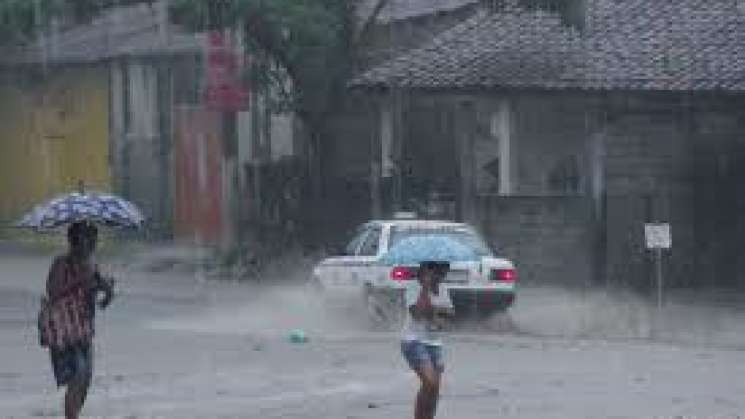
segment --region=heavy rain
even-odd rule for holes
[[[146,418],[469,419],[736,418],[745,417],[745,204],[745,22],[744,0],[0,0],[0,418]]]

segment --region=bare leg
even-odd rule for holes
[[[417,394],[415,406],[415,411],[414,415],[415,419],[427,419],[427,414],[426,416],[428,404],[427,396],[423,387],[421,387]]]
[[[435,377],[434,382],[436,383],[434,387],[430,398],[430,402],[428,414],[429,414],[428,419],[434,419],[435,417],[440,395],[441,377],[441,373],[436,371],[435,372]]]
[[[433,419],[435,415],[439,395],[440,379],[440,375],[431,364],[426,364],[416,372],[420,379],[421,383],[421,387],[417,395],[415,410],[415,419]]]
[[[89,387],[89,380],[86,376],[85,377],[77,378],[69,383],[66,390],[65,399],[65,411],[66,419],[78,419],[87,395]]]

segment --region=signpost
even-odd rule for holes
[[[670,227],[669,223],[649,223],[644,225],[646,244],[647,249],[653,250],[655,254],[656,275],[657,289],[657,304],[658,310],[662,308],[663,292],[664,285],[662,267],[662,250],[672,248],[672,241]]]

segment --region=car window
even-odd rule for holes
[[[370,229],[366,226],[362,226],[356,229],[356,234],[344,249],[344,254],[351,256],[356,254],[361,244],[367,236]]]
[[[382,229],[380,227],[376,227],[371,229],[369,233],[366,237],[364,242],[359,252],[359,256],[374,256],[378,254],[380,238]]]
[[[427,235],[445,236],[458,241],[470,248],[474,249],[479,256],[489,256],[493,254],[490,248],[480,235],[470,228],[457,226],[449,226],[445,227],[396,227],[392,229],[389,241],[389,248],[391,248],[401,241],[409,237]]]

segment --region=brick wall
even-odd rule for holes
[[[521,197],[483,196],[478,198],[478,225],[489,242],[496,248],[498,253],[516,262],[520,277],[522,282],[552,284],[556,283],[573,284],[587,284],[593,280],[595,238],[591,200],[583,197]]]
[[[693,277],[693,259],[695,240],[693,229],[694,222],[693,205],[692,159],[693,155],[686,114],[677,108],[675,103],[670,103],[660,109],[646,109],[643,103],[637,107],[611,114],[606,127],[605,148],[606,152],[605,171],[607,202],[606,225],[608,241],[607,265],[609,280],[647,288],[652,283],[650,256],[645,247],[643,228],[645,222],[670,222],[673,236],[674,248],[666,254],[665,275],[670,283],[682,284]]]
[[[665,255],[664,273],[669,285],[677,286],[745,286],[745,170],[745,105],[742,100],[716,96],[706,99],[670,95],[610,94],[599,96],[571,94],[540,94],[520,92],[512,94],[511,145],[513,162],[518,166],[512,196],[476,196],[477,213],[475,220],[492,242],[519,265],[523,279],[527,281],[584,283],[605,279],[611,282],[646,288],[652,285],[652,263],[644,242],[643,226],[646,221],[671,222],[674,248]],[[335,171],[355,175],[362,183],[369,168],[369,126],[365,128],[342,129],[335,158],[325,160],[344,162],[333,166]],[[580,187],[575,192],[551,189],[551,171],[568,156],[577,156]],[[339,203],[347,202],[351,193],[339,193]],[[418,134],[426,141],[432,141],[432,134],[424,132]],[[421,145],[411,149],[421,157]],[[362,205],[357,218],[364,217]],[[406,121],[416,126],[414,117]]]
[[[635,98],[632,106],[610,112],[605,131],[606,224],[607,240],[607,274],[611,281],[630,284],[643,288],[651,286],[653,282],[651,256],[644,246],[643,224],[651,220],[671,223],[673,248],[665,253],[664,266],[665,281],[671,286],[742,286],[745,282],[745,263],[741,262],[745,252],[745,199],[739,198],[745,177],[745,125],[741,109],[726,98],[715,100],[692,100],[689,107],[679,96],[662,103],[656,100]]]
[[[582,98],[569,95],[521,95],[513,100],[513,159],[517,160],[517,173],[514,190],[519,195],[538,195],[575,194],[584,193],[587,188],[587,151],[586,101]],[[575,162],[578,176],[577,188],[573,190],[558,187],[550,181],[571,159]]]
[[[696,264],[695,279],[700,280],[705,279],[713,286],[745,286],[745,195],[742,190],[745,183],[745,103],[698,103],[698,110],[692,118],[692,132],[694,144],[694,174],[695,190],[694,199],[696,250],[695,258]]]

